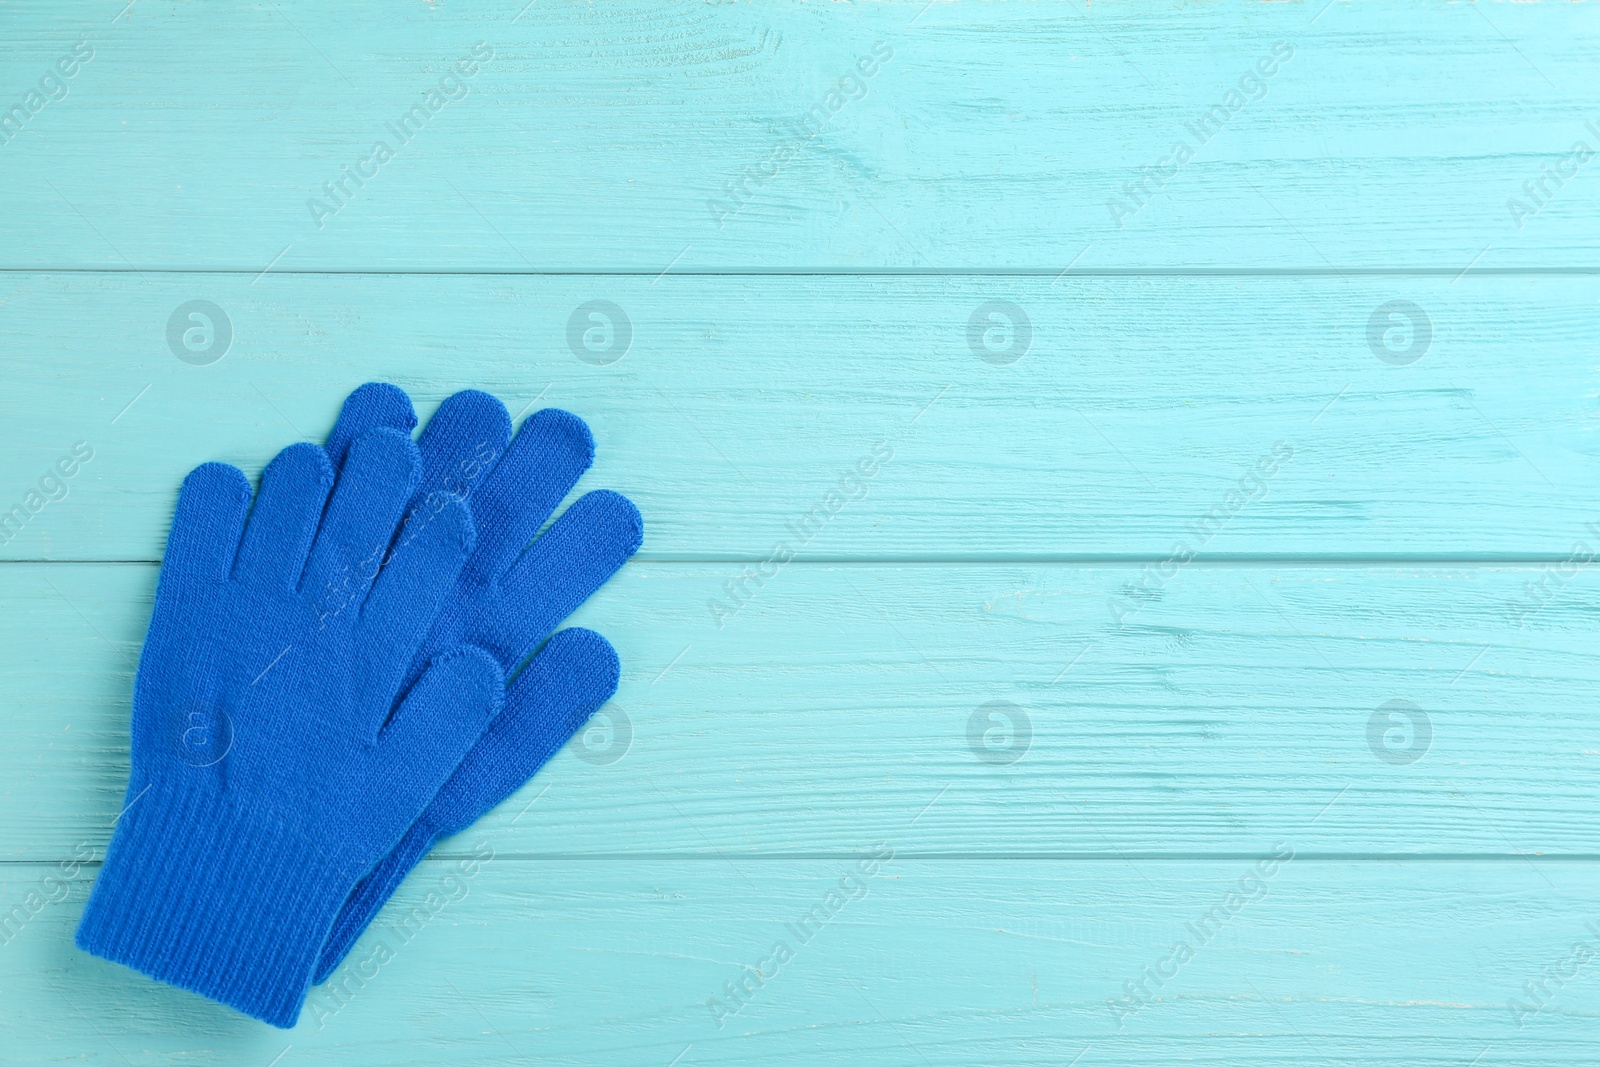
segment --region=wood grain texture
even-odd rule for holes
[[[509,4],[476,0],[329,9],[298,0],[201,7],[172,0],[86,5],[0,0],[0,989],[0,1063],[404,1067],[471,1064],[1282,1065],[1597,1064],[1596,746],[1600,221],[1594,76],[1600,9],[1578,4],[1187,4],[986,2]],[[322,438],[349,388],[375,378],[402,385],[425,414],[460,387],[580,413],[600,447],[587,487],[626,491],[646,515],[645,551],[571,621],[601,629],[622,653],[624,682],[601,722],[496,813],[434,851],[294,1032],[284,1034],[76,951],[70,936],[127,780],[129,694],[178,479],[205,459],[259,469],[290,441]],[[217,304],[230,340],[171,340],[195,300]],[[1174,951],[1232,892],[1249,897],[1169,976]],[[790,936],[793,956],[749,994],[733,991]],[[830,889],[860,895],[803,941],[788,925],[833,908]],[[895,850],[859,892],[840,878],[875,847]],[[862,487],[844,476],[876,448],[893,454]],[[53,475],[78,441],[94,458]]]
[[[1157,862],[887,860],[875,875],[844,882],[857,860],[525,862],[500,856],[499,838],[484,835],[476,875],[465,878],[452,862],[427,862],[414,873],[385,915],[291,1033],[269,1030],[201,998],[167,988],[70,948],[70,931],[87,887],[81,880],[0,948],[0,993],[31,1010],[0,1016],[0,1041],[18,1063],[256,1065],[333,1062],[390,1067],[438,1063],[630,1065],[872,1062],[890,1065],[1079,1064],[1325,1065],[1329,1063],[1600,1063],[1595,986],[1587,970],[1551,986],[1545,1009],[1519,1018],[1507,1005],[1556,967],[1570,972],[1574,943],[1594,944],[1594,862],[1363,862],[1290,859],[1259,875],[1257,859]],[[766,961],[768,977],[720,1027],[707,1001],[729,1005],[728,984]],[[1147,981],[1148,1003],[1120,1021],[1111,1007],[1130,981]],[[44,865],[7,865],[5,891],[14,893],[50,872]],[[832,892],[842,892],[833,919],[793,931]],[[1243,901],[1225,922],[1205,918],[1233,892]],[[1182,941],[1195,952],[1173,972],[1172,947]],[[1142,975],[1159,967],[1170,975],[1157,987]]]
[[[0,267],[264,270],[537,270],[1008,269],[1338,269],[1597,268],[1594,174],[1567,160],[1577,140],[1600,148],[1591,88],[1600,26],[1584,5],[1319,3],[1228,5],[974,3],[537,5],[476,2],[397,5],[353,31],[346,15],[287,0],[198,17],[176,0],[144,0],[123,16],[36,0],[13,0],[0,11],[0,82],[10,107],[82,38],[95,56],[0,149],[8,209],[0,217]],[[494,55],[404,141],[389,129],[480,42]],[[1526,182],[1546,182],[1539,211],[1519,221],[1507,205]],[[1109,205],[1128,183],[1145,182],[1144,207],[1119,221]],[[349,199],[333,216],[315,217],[307,203],[343,180]],[[1267,79],[1241,86],[1281,41],[1293,54]],[[893,52],[872,77],[846,82],[876,46]],[[1208,137],[1191,129],[1219,104],[1231,109]],[[358,188],[342,171],[359,166],[369,175]],[[379,139],[396,154],[372,163]],[[1176,167],[1180,141],[1194,157]]]
[[[488,389],[517,412],[547,404],[581,413],[596,434],[599,461],[584,487],[611,486],[636,499],[646,519],[645,559],[766,559],[781,540],[809,559],[1000,559],[1163,558],[1182,540],[1207,556],[1565,558],[1600,513],[1597,278],[1286,279],[582,278],[148,275],[20,274],[0,313],[9,388],[0,400],[0,510],[14,506],[75,440],[96,449],[62,502],[49,504],[0,550],[9,559],[159,559],[179,479],[201,460],[235,461],[253,475],[290,440],[324,437],[346,392],[364,380],[389,379],[411,391],[425,411],[460,387]],[[216,302],[231,323],[232,345],[220,361],[199,367],[176,358],[167,341],[168,318],[195,298]],[[633,325],[629,351],[609,366],[584,361],[567,344],[568,319],[595,298],[615,302]],[[968,319],[988,301],[1011,301],[1032,324],[1031,348],[1010,365],[992,365],[969,348]],[[1431,325],[1424,355],[1401,367],[1375,356],[1368,326],[1379,307],[1411,300]],[[843,476],[880,442],[894,454],[864,492],[823,523],[816,510]],[[1280,443],[1293,455],[1237,508],[1228,497]],[[1403,350],[1422,336],[1399,327],[1379,339]]]
[[[1600,854],[1592,808],[1600,782],[1591,711],[1596,655],[1590,623],[1600,598],[1592,573],[1581,572],[1554,592],[1543,611],[1520,614],[1535,567],[1194,566],[1181,571],[1115,625],[1107,602],[1123,603],[1137,567],[790,565],[717,628],[706,605],[729,573],[727,565],[631,565],[574,618],[611,636],[624,662],[624,681],[607,715],[584,749],[599,765],[567,752],[484,822],[511,852],[544,856],[644,854],[784,855],[852,852],[884,837],[917,854],[998,856],[1251,854],[1288,835],[1305,851],[1339,855]],[[0,649],[10,741],[0,752],[0,823],[7,827],[5,859],[64,856],[81,838],[102,846],[126,787],[128,695],[156,574],[150,565],[32,565],[0,567]],[[1368,732],[1375,712],[1398,698],[1427,716],[1426,738],[1384,712],[1377,743]]]

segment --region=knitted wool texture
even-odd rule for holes
[[[289,447],[267,466],[253,512],[249,483],[237,468],[212,462],[194,470],[182,485],[135,684],[132,720],[132,768],[126,803],[76,936],[79,947],[286,1028],[294,1024],[332,921],[356,882],[399,843],[501,707],[504,671],[495,655],[466,645],[436,645],[423,672],[413,669],[425,636],[473,551],[475,523],[464,501],[435,496],[395,534],[422,474],[422,458],[407,433],[380,427],[349,440],[339,478],[323,449],[306,443]]]
[[[508,447],[511,421],[498,399],[470,389],[448,398],[430,421],[420,442],[424,472],[412,506],[423,507],[441,491],[467,496],[478,524],[476,549],[411,670],[420,673],[437,650],[465,641],[492,651],[510,674],[549,633],[639,549],[643,527],[636,507],[615,492],[595,491],[582,496],[528,546],[592,462],[593,442],[585,423],[568,413],[550,408],[528,418]],[[439,838],[462,831],[525,783],[617,689],[618,663],[610,644],[593,631],[570,629],[557,634],[510,686],[503,711],[398,846],[358,887],[338,917],[314,977],[320,983],[334,970],[405,877]],[[358,388],[346,403],[327,445],[336,464],[351,440],[382,427],[409,434],[416,420],[408,397],[393,386],[375,383]]]
[[[361,519],[359,536],[319,534],[316,554],[302,570],[280,557],[275,576],[299,573],[298,601],[311,603],[319,625],[359,613],[377,566],[406,560],[432,578],[432,596],[412,599],[407,641],[392,643],[382,658],[389,668],[410,651],[401,686],[436,703],[436,717],[455,716],[465,735],[483,726],[484,687],[442,682],[437,690],[423,688],[433,661],[475,636],[491,647],[502,669],[511,667],[638,549],[642,530],[636,508],[615,493],[589,493],[527,551],[526,546],[592,459],[592,443],[583,422],[558,410],[537,413],[507,449],[510,421],[499,401],[475,391],[458,394],[442,405],[417,449],[408,439],[416,420],[408,398],[392,386],[369,384],[352,393],[321,458],[312,445],[287,449],[263,476],[263,491],[229,578],[249,579],[266,544],[293,545],[296,509],[276,502],[299,487],[301,519],[322,509],[305,487],[324,483],[342,467],[335,503],[375,465],[359,457],[375,448],[391,450],[388,481],[328,513],[339,531]],[[181,928],[164,926],[138,910],[147,895],[170,896],[140,865],[158,866],[174,850],[214,856],[210,869],[272,861],[272,845],[235,832],[229,814],[270,804],[229,785],[226,769],[214,772],[223,810],[162,810],[121,827],[78,937],[81,946],[280,1025],[292,1025],[306,993],[301,969],[306,947],[326,925],[326,901],[348,883],[372,849],[352,849],[284,905],[302,913],[289,950],[270,951],[271,923],[223,951],[207,938],[229,937],[233,924],[253,922],[274,904],[248,899],[235,878],[207,877],[188,895],[190,912],[213,905],[214,915],[171,914]],[[506,713],[346,901],[324,949],[318,979],[332,969],[435,838],[464,828],[525,782],[616,689],[616,655],[600,635],[573,629],[555,637],[510,689]],[[136,692],[137,708],[147,671],[155,672],[168,621],[185,614],[182,603],[162,612],[185,567],[190,513],[226,542],[228,497],[248,503],[248,486],[233,468],[207,464],[186,481]],[[234,718],[221,703],[202,700],[135,717],[135,770],[127,797],[139,806],[152,795],[139,757],[150,719],[167,719],[161,728],[186,766],[221,767],[234,751]],[[459,558],[413,555],[412,543],[437,522],[462,534],[479,549],[462,569]],[[383,514],[392,530],[396,501],[407,497],[405,531],[386,557]],[[354,682],[370,707],[384,706],[384,686]],[[331,567],[319,559],[325,540],[341,545],[343,561]],[[439,765],[460,757],[460,746],[433,750]],[[474,494],[480,522],[471,523],[460,499]],[[420,645],[414,636],[431,619],[435,626]],[[443,604],[437,590],[460,575]],[[292,558],[292,547],[271,553]]]
[[[440,839],[463,831],[517,790],[558,750],[616,690],[619,666],[615,652],[602,636],[579,627],[559,631],[509,688],[504,709],[398,846],[362,881],[340,912],[319,961],[314,981],[321,984],[335,970],[408,873]]]

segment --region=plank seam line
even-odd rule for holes
[[[1421,277],[1458,278],[1465,272],[1477,276],[1518,277],[1550,276],[1569,277],[1600,275],[1600,265],[1559,267],[1485,267],[1463,272],[1459,267],[1236,268],[1232,267],[1105,268],[1072,270],[1066,276],[1076,278],[1274,278]],[[672,271],[673,278],[769,277],[908,278],[938,277],[1061,278],[1059,268],[949,268],[832,269],[828,268],[729,268]],[[655,269],[539,269],[511,270],[366,268],[358,269],[284,270],[272,272],[278,278],[333,276],[482,277],[609,277],[655,279],[662,273]],[[104,268],[21,266],[0,268],[0,274],[40,274],[220,276],[256,277],[260,270],[224,268]]]
[[[1294,566],[1348,568],[1382,566],[1481,567],[1542,567],[1570,563],[1571,553],[1545,555],[1489,556],[1418,555],[1350,556],[1218,556],[1192,559],[1187,566],[1220,569],[1247,567],[1273,568]],[[790,560],[788,567],[865,566],[881,567],[906,566],[995,567],[1037,565],[1085,566],[1126,566],[1163,564],[1169,556],[1075,555],[1065,554],[969,557],[955,556],[851,557],[827,557]],[[741,566],[763,563],[768,557],[676,556],[649,556],[639,553],[624,566],[645,564],[671,566]],[[42,565],[65,566],[161,565],[159,558],[44,559],[40,558],[0,559],[0,566]]]
[[[895,852],[895,861],[950,862],[1051,862],[1120,863],[1129,861],[1186,863],[1195,862],[1249,862],[1272,854],[1270,849],[1255,852],[1232,851],[1183,853],[1077,853]],[[496,853],[494,861],[538,863],[558,862],[661,863],[692,862],[722,863],[733,857],[740,862],[822,862],[855,860],[865,851],[798,853],[655,852],[649,853]],[[1526,863],[1600,863],[1600,854],[1574,853],[1316,853],[1296,851],[1295,862]],[[66,856],[35,859],[0,859],[0,868],[59,863]],[[423,859],[424,864],[452,863],[476,857],[469,853],[433,853]],[[98,868],[103,861],[79,861],[83,868]]]

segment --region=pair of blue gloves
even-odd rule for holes
[[[349,396],[325,448],[304,442],[285,449],[265,468],[255,500],[243,472],[223,463],[204,463],[183,480],[133,694],[131,783],[104,862],[76,935],[79,947],[285,1028],[294,1025],[311,984],[329,975],[404,877],[438,839],[463,830],[521,786],[616,690],[619,666],[611,645],[588,629],[552,630],[633,555],[643,538],[640,516],[629,500],[607,490],[587,493],[539,533],[592,461],[593,442],[583,421],[557,409],[537,412],[514,435],[505,407],[484,392],[458,392],[442,405],[417,443],[410,398],[393,386],[369,383]]]

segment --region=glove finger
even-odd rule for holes
[[[423,818],[443,837],[462,831],[502,802],[530,779],[618,689],[619,661],[614,649],[599,633],[577,627],[558,632],[509,686],[504,707],[434,799]]]
[[[448,397],[431,418],[419,442],[423,465],[417,496],[419,501],[438,491],[468,499],[506,448],[511,436],[510,418],[500,401],[486,393],[475,390],[465,390]]]
[[[162,564],[162,576],[188,577],[221,582],[229,577],[250,502],[251,492],[249,481],[239,469],[228,464],[212,462],[197,467],[186,476],[182,484]]]
[[[361,602],[380,568],[419,475],[420,457],[416,446],[406,434],[389,427],[364,434],[350,447],[316,538],[300,588],[316,600],[325,613],[338,614]]]
[[[335,470],[339,470],[346,460],[350,446],[357,438],[373,430],[387,427],[398,430],[409,436],[417,421],[410,399],[402,390],[388,383],[373,382],[360,385],[346,400],[324,448]]]
[[[501,584],[501,610],[492,629],[508,663],[514,663],[605,583],[638,549],[642,541],[642,520],[636,507],[627,498],[606,489],[585,494],[527,549],[506,574]]]
[[[558,633],[509,687],[504,707],[400,843],[368,875],[347,898],[325,944],[313,980],[321,984],[337,967],[414,866],[425,856],[436,839],[462,831],[525,784],[616,691],[620,669],[615,651],[600,634],[575,627]]]
[[[333,470],[321,446],[300,442],[281,451],[262,472],[261,486],[246,527],[234,571],[235,575],[266,583],[280,589],[293,589],[299,580],[333,481]]]
[[[361,625],[377,638],[372,643],[377,693],[395,693],[472,551],[475,527],[468,506],[458,498],[437,492],[411,514],[361,611]],[[374,734],[383,723],[373,723]]]
[[[484,583],[495,580],[511,565],[589,467],[593,457],[593,440],[585,423],[571,413],[547,408],[528,418],[488,477],[473,496],[473,509],[479,530],[478,548],[468,573]]]
[[[504,670],[486,650],[465,644],[435,659],[413,688],[395,715],[378,735],[377,750],[386,780],[377,792],[393,812],[414,823],[502,707],[504,696]]]

